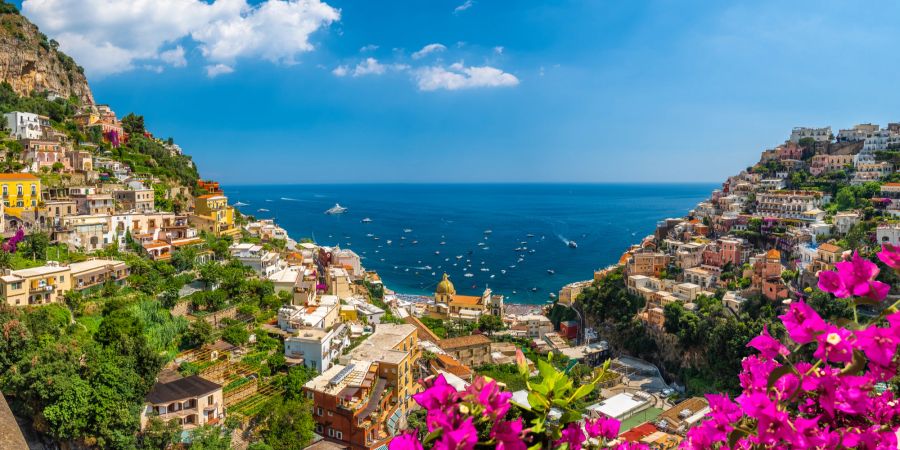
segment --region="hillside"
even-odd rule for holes
[[[4,1],[0,0],[0,80],[9,83],[18,95],[27,96],[34,92],[51,92],[66,98],[76,96],[82,104],[94,104],[94,99],[83,70],[72,58],[57,49],[58,43],[40,32],[38,28],[18,13],[16,7]]]

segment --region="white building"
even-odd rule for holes
[[[11,135],[18,139],[40,139],[43,135],[41,119],[37,114],[25,112],[14,111],[9,113],[4,114],[7,127],[10,131]]]
[[[811,138],[818,142],[829,142],[831,139],[831,126],[821,128],[799,127],[794,127],[791,133],[790,141],[796,144],[802,139],[807,138]]]
[[[299,330],[296,335],[285,339],[285,357],[291,362],[302,360],[302,364],[319,372],[326,370],[331,367],[350,343],[349,336],[349,328],[343,324],[339,324],[331,329],[308,328]]]
[[[236,243],[229,247],[232,256],[243,264],[250,267],[260,275],[267,278],[281,269],[281,263],[280,256],[274,252],[266,251],[262,246],[249,243]]]
[[[617,394],[600,402],[587,407],[588,413],[591,418],[595,418],[604,416],[621,421],[633,416],[642,411],[649,408],[653,405],[653,398],[650,394],[640,391],[632,393],[623,393]]]
[[[900,224],[880,224],[877,228],[876,232],[877,242],[880,246],[880,244],[888,243],[896,246],[900,244]]]
[[[860,222],[860,214],[855,211],[845,211],[836,213],[833,218],[833,222],[836,232],[840,234],[846,234],[856,224]]]
[[[890,148],[895,148],[900,146],[900,134],[894,133],[887,129],[875,131],[870,137],[865,139],[863,149],[866,152],[872,152],[888,150]]]

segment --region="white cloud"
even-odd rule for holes
[[[378,62],[375,58],[370,57],[359,63],[354,69],[352,75],[356,77],[368,75],[379,75],[384,74],[388,67]]]
[[[466,1],[458,6],[453,10],[454,14],[457,14],[464,11],[469,9],[470,8],[475,4],[474,0],[466,0]]]
[[[433,43],[425,46],[419,51],[415,52],[411,55],[413,59],[420,59],[432,53],[445,51],[447,47],[439,43]]]
[[[348,67],[345,65],[340,65],[333,69],[332,72],[335,76],[342,77],[346,76],[348,73]]]
[[[358,50],[362,53],[376,50],[380,47],[379,46],[374,44],[369,44],[362,47]]]
[[[497,46],[493,48],[494,53],[498,55],[502,55],[504,51],[505,50],[503,46]]]
[[[466,89],[484,87],[511,87],[519,84],[518,78],[513,75],[496,68],[488,66],[474,66],[466,67],[461,63],[456,63],[446,68],[442,66],[433,66],[421,68],[416,71],[416,79],[418,88],[423,91],[433,91],[441,89],[450,90]]]
[[[183,47],[179,45],[175,48],[170,50],[164,51],[160,53],[160,60],[174,67],[183,67],[187,65],[187,62],[185,56],[185,51]]]
[[[207,74],[211,79],[220,75],[227,74],[234,72],[233,68],[227,65],[219,63],[214,65],[208,65],[205,67]]]
[[[93,77],[123,72],[155,61],[175,66],[186,64],[183,46],[171,48],[172,44],[193,40],[210,66],[224,65],[232,69],[238,58],[259,58],[282,64],[293,64],[299,54],[313,50],[309,38],[312,33],[340,19],[340,11],[319,0],[267,0],[252,6],[245,0],[88,0],[24,0],[21,11],[47,34],[58,41],[62,50],[73,56]]]

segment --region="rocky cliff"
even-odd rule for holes
[[[69,56],[57,50],[58,44],[39,31],[37,27],[19,14],[15,7],[10,4],[0,0],[0,82],[8,82],[18,95],[28,95],[34,91],[42,92],[49,91],[64,97],[76,96],[84,103],[94,104],[93,97],[82,68]]]

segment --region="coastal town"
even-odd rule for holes
[[[828,318],[882,317],[878,304],[850,305],[819,289],[818,277],[857,251],[869,255],[887,245],[900,246],[900,123],[852,125],[844,129],[797,127],[786,131],[784,141],[762,151],[759,160],[733,176],[682,217],[664,218],[616,258],[596,254],[596,268],[584,268],[584,278],[558,287],[542,305],[511,302],[508,293],[473,286],[436,271],[431,295],[407,295],[369,267],[355,250],[291,234],[276,221],[240,213],[218,181],[201,177],[202,170],[173,138],[157,137],[138,113],[117,114],[110,105],[96,103],[88,88],[40,89],[0,80],[0,297],[0,448],[64,448],[396,450],[404,435],[429,439],[433,417],[419,395],[435,384],[460,396],[499,389],[507,396],[515,416],[576,424],[579,430],[612,418],[619,424],[603,444],[640,444],[653,449],[675,449],[716,412],[705,393],[739,393],[741,364],[753,351],[746,341],[774,329],[777,316],[802,298]],[[46,55],[78,74],[73,61],[35,34]],[[880,384],[882,392],[900,387],[894,380]]]

